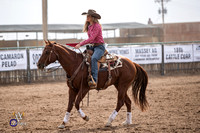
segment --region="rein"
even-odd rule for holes
[[[70,87],[73,89],[74,89],[73,84],[72,86],[72,82],[80,70],[82,66],[82,70],[83,68],[83,66],[85,61],[83,60],[76,70],[70,78],[68,78],[67,82],[68,82]]]
[[[54,45],[56,44],[54,44],[47,59],[45,61],[45,65],[48,59],[50,61],[52,53],[54,53],[56,56],[58,61],[59,57],[59,55],[57,54],[55,50],[55,46]],[[46,73],[50,73],[55,71],[59,69],[61,66],[60,64],[59,66],[57,66],[47,69]],[[82,55],[83,55],[82,51],[79,49],[78,49]],[[76,71],[75,70],[75,72],[76,72]],[[76,74],[75,73],[75,75],[76,75]],[[73,80],[73,79],[72,78],[72,80]]]

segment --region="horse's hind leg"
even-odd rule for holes
[[[128,125],[132,124],[132,120],[131,107],[131,101],[128,95],[126,93],[125,98],[125,104],[127,108],[127,116],[126,121],[123,122],[123,125]]]
[[[85,115],[83,111],[82,111],[80,107],[80,103],[87,93],[88,93],[89,89],[87,88],[80,90],[79,91],[77,98],[75,102],[75,106],[78,112],[83,119],[87,121],[89,120],[89,117]]]

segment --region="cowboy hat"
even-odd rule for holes
[[[88,12],[83,12],[82,15],[92,15],[90,16],[94,17],[98,19],[101,19],[101,17],[98,13],[97,14],[95,10],[89,9]]]

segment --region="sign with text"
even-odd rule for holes
[[[7,71],[16,70],[27,69],[27,57],[26,50],[8,50],[4,51],[0,51],[0,71]]]
[[[167,63],[185,62],[192,62],[193,60],[193,52],[192,45],[165,45],[164,48],[164,62]]]
[[[131,47],[132,49],[132,58],[131,58],[133,62],[140,64],[157,64],[161,63],[161,45],[155,45],[149,46],[151,45],[147,45],[143,46],[139,46]]]
[[[29,54],[30,54],[29,59],[30,57],[30,69],[37,69],[37,63],[39,60],[42,54],[43,49],[30,49]],[[47,66],[47,68],[56,67],[54,66],[58,66],[61,64],[57,61]]]
[[[193,44],[193,48],[194,58],[194,62],[196,62],[200,61],[200,44]]]
[[[132,58],[132,52],[131,54],[132,50],[131,52],[131,47],[108,47],[107,49],[110,54],[114,54],[119,55],[126,57],[130,59]]]

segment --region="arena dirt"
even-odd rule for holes
[[[147,112],[142,112],[132,103],[132,117],[133,124],[129,126],[124,126],[121,124],[126,118],[126,109],[125,104],[112,124],[112,127],[106,128],[105,125],[109,116],[115,108],[117,97],[117,90],[112,86],[107,89],[108,90],[98,92],[95,90],[90,91],[89,96],[89,106],[87,106],[87,95],[81,104],[81,108],[91,119],[87,122],[86,122],[80,118],[75,108],[72,109],[70,121],[67,125],[66,129],[60,131],[57,127],[62,121],[67,108],[68,98],[68,88],[65,82],[55,83],[48,83],[24,85],[16,85],[0,86],[0,132],[56,132],[75,132],[103,132],[110,133],[117,132],[121,133],[128,132],[140,132],[144,133],[151,132],[187,132],[185,133],[194,132],[200,132],[200,75],[186,75],[182,76],[166,76],[150,77],[147,92],[147,97],[151,108]],[[16,117],[12,114],[20,111],[21,115],[24,111],[24,116],[22,116],[21,125],[19,124],[15,127],[11,127],[9,122]],[[131,96],[131,89],[129,89],[129,96]]]

